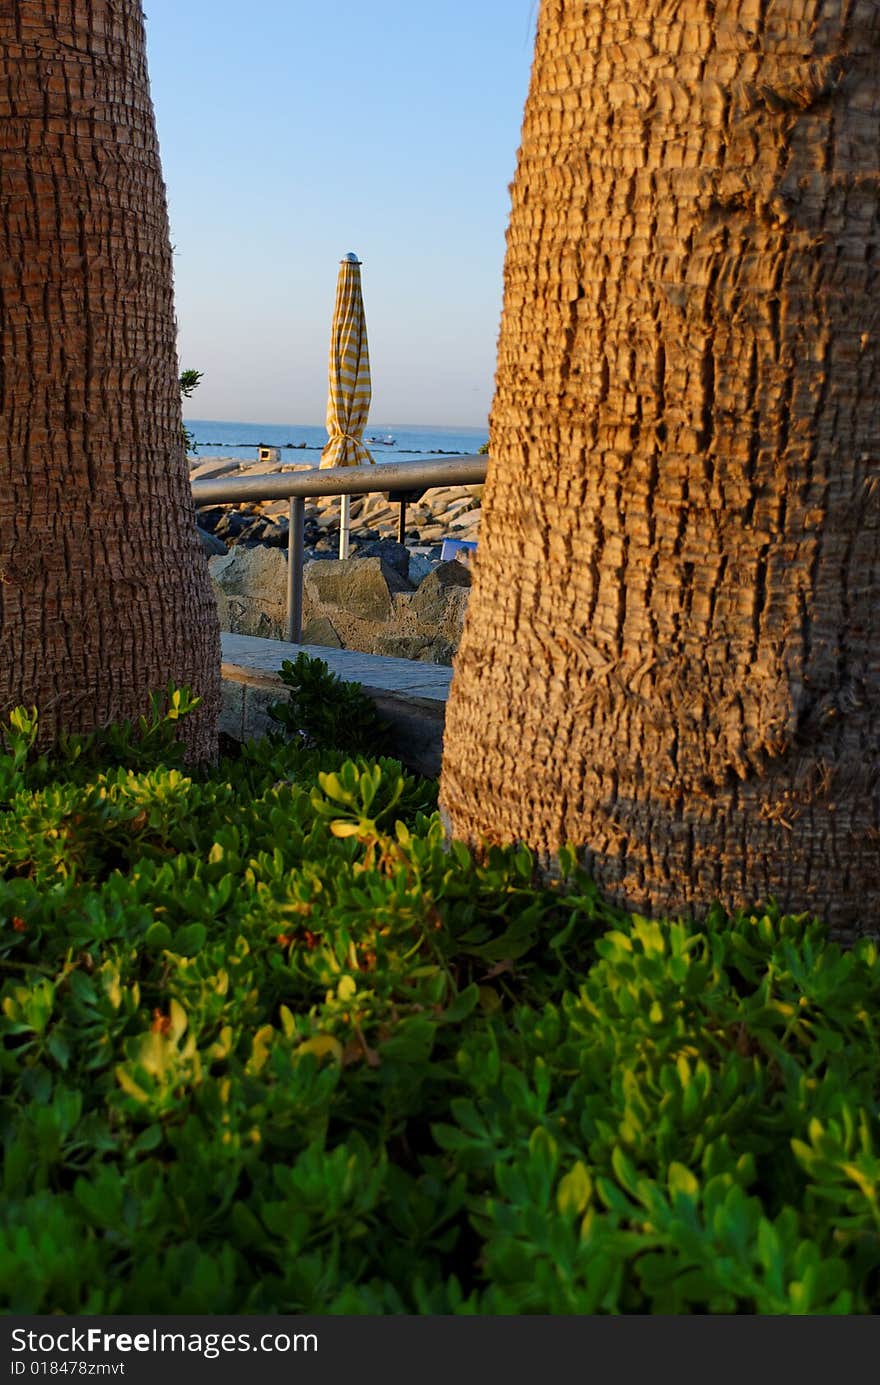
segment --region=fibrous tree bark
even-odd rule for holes
[[[472,841],[525,841],[549,870],[559,845],[573,843],[609,897],[643,911],[700,914],[716,898],[730,909],[774,898],[786,909],[818,912],[843,933],[876,931],[880,896],[880,362],[878,354],[878,173],[880,169],[880,7],[872,0],[543,0],[512,201],[487,482],[475,582],[448,705],[441,801],[453,835]]]
[[[204,703],[180,730],[192,759],[215,754],[219,685],[219,632],[205,561],[199,546],[182,436],[168,219],[146,65],[143,15],[137,0],[0,0],[0,713],[17,704],[37,705],[44,741],[64,730],[86,730],[148,711],[150,693],[172,681],[192,687]]]

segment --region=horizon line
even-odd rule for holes
[[[184,421],[190,425],[200,423],[214,423],[252,427],[285,427],[289,428],[304,427],[312,428],[321,427],[326,428],[326,424],[284,421],[277,423],[265,420],[253,420],[222,418],[203,418],[184,415]],[[371,430],[392,428],[409,429],[419,428],[435,430],[460,431],[488,431],[488,424],[438,423],[411,423],[396,421],[394,422],[371,422],[365,426]]]

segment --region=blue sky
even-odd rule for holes
[[[372,422],[483,426],[491,402],[509,199],[533,49],[535,0],[263,0],[146,0],[148,54],[172,227],[181,367],[202,369],[206,378],[187,408],[191,416],[244,421],[322,423],[327,397],[327,358],[338,262],[351,249],[361,258],[373,384]]]

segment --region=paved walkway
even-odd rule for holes
[[[366,688],[385,693],[406,695],[446,703],[452,672],[450,667],[397,658],[390,658],[328,647],[293,644],[274,640],[224,633],[221,637],[223,676],[235,679],[237,672],[254,675],[276,675],[285,660],[294,661],[300,652],[322,659],[334,674],[348,681],[359,681]]]

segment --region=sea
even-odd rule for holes
[[[225,457],[256,461],[258,446],[273,446],[281,448],[284,459],[311,461],[317,466],[328,436],[324,425],[272,424],[185,419],[186,427],[195,438],[195,457]],[[432,455],[474,455],[488,439],[488,426],[451,428],[426,425],[370,424],[365,428],[365,443],[376,463],[417,460]],[[366,441],[370,436],[388,440],[374,445]]]

